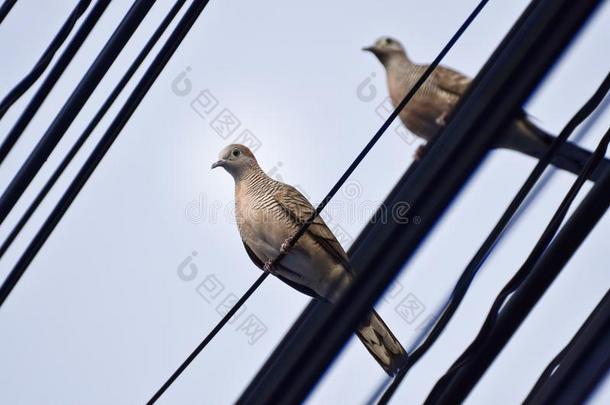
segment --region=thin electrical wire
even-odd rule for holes
[[[85,142],[127,84],[184,4],[187,0],[178,0],[170,10],[123,76],[107,98],[104,103],[82,133],[34,199],[29,206],[0,247],[0,260],[22,229],[57,181]]]
[[[151,405],[157,401],[198,355],[211,341],[224,326],[235,314],[239,309],[257,289],[267,277],[270,273],[264,272],[257,279],[240,298],[231,308],[229,311],[221,320],[186,359],[166,381],[156,392],[147,403],[147,405]]]
[[[78,20],[84,13],[92,0],[81,0],[72,11],[56,35],[32,69],[0,102],[0,120],[14,103],[35,83],[49,65],[58,49],[59,49],[66,39]],[[6,155],[0,153],[0,164]]]
[[[372,138],[354,160],[324,198],[307,221],[301,225],[297,233],[289,239],[288,249],[280,252],[271,263],[272,267],[278,264],[286,254],[295,244],[338,191],[368,153],[423,84],[476,17],[482,10],[489,0],[482,0],[456,32],[402,100],[385,121]],[[198,353],[202,351],[211,340],[208,334],[203,341],[178,368],[162,386],[163,392],[169,387],[194,359]],[[211,333],[215,336],[220,329],[219,325],[225,325],[231,316],[231,312],[224,316]],[[239,301],[242,306],[257,288],[250,287],[246,293]],[[266,277],[265,273],[256,280],[257,287]],[[150,401],[157,400],[161,396],[158,391]],[[239,308],[237,304],[233,307],[236,312]]]
[[[111,0],[98,0],[62,53],[45,78],[30,101],[0,145],[0,165],[8,154],[23,132],[57,82],[94,27],[102,16]]]
[[[573,117],[567,124],[543,156],[538,162],[503,214],[486,239],[471,260],[457,282],[449,301],[439,318],[423,343],[414,351],[410,355],[405,364],[379,401],[380,405],[387,404],[408,372],[433,345],[451,320],[466,294],[475,276],[504,233],[506,228],[517,211],[544,171],[549,165],[553,155],[584,120],[590,116],[604,99],[610,89],[610,74],[608,74],[594,94]]]
[[[610,128],[604,136],[581,172],[562,201],[540,238],[524,263],[519,270],[504,287],[496,298],[480,331],[473,341],[454,363],[441,379],[437,382],[425,403],[435,403],[444,392],[450,380],[461,370],[465,369],[474,363],[478,349],[487,338],[495,325],[498,316],[508,297],[516,292],[529,275],[532,269],[552,240],[564,220],[571,205],[582,187],[599,162],[603,159],[610,140]]]

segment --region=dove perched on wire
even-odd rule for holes
[[[308,220],[315,210],[308,200],[294,187],[272,179],[263,172],[252,152],[243,145],[234,144],[226,147],[219,153],[219,159],[211,168],[222,167],[233,176],[235,184],[235,211],[239,232],[247,253],[252,261],[261,269],[270,273],[299,291],[313,297],[334,303],[352,281],[353,276],[347,254],[319,215],[292,248],[287,248],[292,236],[296,234],[301,225]],[[407,356],[404,349],[377,313],[373,309],[359,325],[356,333],[369,352],[389,375],[394,375]],[[287,254],[273,267],[272,261],[282,251]]]
[[[398,115],[405,126],[418,137],[431,141],[439,131],[445,125],[452,110],[471,83],[470,78],[452,69],[439,65]],[[414,63],[409,58],[402,44],[393,38],[382,37],[371,46],[362,49],[373,53],[385,68],[390,99],[396,108],[429,66]],[[555,138],[538,127],[528,118],[525,112],[521,112],[498,139],[496,146],[517,151],[536,158],[541,158]],[[582,170],[586,162],[591,156],[590,152],[570,142],[565,142],[553,157],[551,163],[561,169],[577,174]],[[597,167],[590,179],[595,181],[610,163],[607,159]],[[416,153],[417,158],[423,151],[420,147]]]

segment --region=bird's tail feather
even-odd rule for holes
[[[370,353],[380,365],[390,376],[394,376],[399,370],[406,359],[407,353],[378,314],[373,310],[360,325],[357,331],[357,335]]]
[[[515,122],[510,129],[499,146],[515,150],[536,158],[541,158],[549,147],[555,138],[525,118]],[[551,160],[552,164],[560,169],[565,170],[577,175],[581,172],[592,153],[581,147],[571,142],[565,142],[554,155]],[[588,178],[595,182],[610,164],[609,159],[603,159]]]

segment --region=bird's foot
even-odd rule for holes
[[[290,250],[293,239],[293,237],[289,237],[283,242],[280,248],[280,250],[281,254],[285,254]]]
[[[273,260],[269,260],[264,263],[264,265],[263,270],[268,273],[270,274],[274,274],[275,272],[275,271],[273,267]]]
[[[441,126],[442,127],[446,125],[446,123],[447,113],[443,113],[438,117],[437,117],[435,121],[437,125]]]
[[[427,151],[427,144],[421,144],[416,150],[414,154],[414,160],[420,160],[424,156]]]

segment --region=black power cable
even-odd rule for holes
[[[0,288],[0,306],[2,305],[31,262],[50,235],[93,172],[133,113],[169,60],[207,4],[209,0],[195,0],[187,10],[126,101],[98,143],[43,224],[17,262]]]
[[[17,0],[5,0],[1,7],[0,8],[0,25],[2,22],[8,14],[14,5],[16,4]]]
[[[507,333],[502,336],[503,340],[497,343],[493,343],[491,338],[496,330],[498,317],[503,306],[508,305],[514,296],[507,302],[507,298],[513,293],[517,294],[520,288],[531,275],[542,256],[556,234],[566,216],[570,206],[589,176],[604,157],[610,138],[610,130],[608,130],[597,147],[556,211],[537,243],[519,270],[504,287],[496,298],[486,319],[479,333],[474,340],[437,383],[428,397],[425,403],[433,404],[464,399],[516,329],[522,320],[512,329],[512,333]],[[505,309],[501,312],[510,311]]]
[[[0,120],[3,117],[12,104],[20,98],[42,74],[49,64],[57,51],[72,30],[78,20],[85,11],[91,2],[91,0],[83,0],[79,1],[45,51],[32,69],[0,102]],[[8,152],[4,148],[0,148],[0,164]]]
[[[96,24],[99,20],[109,4],[111,0],[98,0],[62,53],[47,75],[38,89],[30,101],[0,145],[0,165],[8,154],[23,132],[61,76]]]
[[[535,384],[530,391],[527,398],[524,400],[524,404],[532,403],[533,399],[538,395],[545,385],[549,383],[564,360],[567,354],[572,350],[576,343],[590,326],[594,319],[601,310],[610,297],[610,289],[599,304],[589,316],[573,338],[569,342],[549,363],[543,371]]]
[[[591,391],[607,371],[609,366],[610,354],[608,350],[610,334],[610,291],[609,289],[596,307],[587,318],[576,334],[545,370],[523,403],[528,404],[564,404],[585,403]],[[601,353],[598,349],[601,344]]]
[[[21,230],[67,167],[98,124],[112,105],[141,64],[184,4],[186,0],[178,0],[171,9],[161,23],[147,42],[144,47],[107,98],[104,103],[82,133],[42,188],[0,247],[0,259],[1,259]]]
[[[343,185],[385,132],[402,110],[412,98],[464,32],[484,7],[489,0],[482,0],[429,66],[402,100],[346,170],[317,207],[308,220],[303,223],[295,235],[290,238],[288,249],[292,248]],[[263,273],[232,308],[203,340],[154,395],[149,402],[150,405],[157,400],[188,366],[222,328],[239,308],[254,292],[269,274]],[[276,266],[286,254],[282,250],[274,259],[271,265]]]
[[[478,271],[502,235],[505,229],[550,162],[553,155],[576,129],[600,104],[610,90],[610,72],[594,94],[583,106],[566,125],[534,168],[486,239],[471,260],[460,277],[442,314],[426,338],[410,355],[405,364],[380,399],[379,405],[387,404],[398,387],[410,369],[420,360],[436,341],[452,318],[461,303]]]
[[[561,350],[551,361],[543,371],[528,395],[528,397],[524,400],[523,404],[531,403],[531,399],[539,393],[542,388],[550,381],[553,375],[560,365],[573,342],[571,341],[568,345]],[[576,339],[578,335],[574,337]],[[587,323],[589,320],[587,318]]]
[[[151,8],[157,0],[136,0],[81,80],[51,124],[3,193],[0,197],[0,224],[2,223],[61,139],[65,132],[71,124],[109,69]]]

